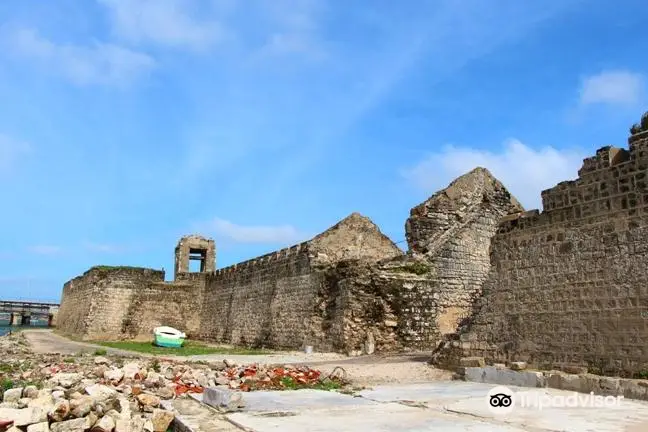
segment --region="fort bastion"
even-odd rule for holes
[[[65,284],[58,325],[63,331],[88,339],[150,338],[153,326],[172,325],[199,339],[272,348],[300,348],[309,344],[317,350],[355,353],[402,350],[433,350],[433,363],[454,366],[462,356],[484,356],[488,362],[526,361],[536,365],[581,364],[607,373],[630,374],[648,368],[648,113],[631,129],[628,149],[604,147],[584,161],[577,178],[542,192],[543,211],[526,211],[485,168],[474,169],[411,210],[405,225],[408,250],[405,254],[367,218],[355,213],[309,241],[225,268],[215,269],[215,242],[195,235],[181,239],[176,250],[175,281],[165,283],[163,271],[124,267],[95,267]],[[200,260],[200,272],[189,272],[188,261]]]

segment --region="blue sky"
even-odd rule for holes
[[[0,298],[58,300],[64,282],[96,264],[164,267],[172,278],[173,249],[180,235],[197,232],[216,239],[218,268],[310,238],[356,210],[371,218],[395,241],[402,241],[409,209],[463,173],[479,165],[489,168],[529,208],[538,208],[541,190],[575,176],[583,158],[605,144],[625,146],[630,125],[647,109],[646,60],[648,9],[644,0],[437,0],[433,1],[231,0],[3,0],[0,4],[0,136]]]

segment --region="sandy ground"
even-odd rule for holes
[[[344,374],[357,386],[369,386],[385,384],[402,384],[426,382],[446,379],[450,379],[450,372],[437,369],[426,364],[429,357],[426,353],[403,355],[393,355],[389,356],[379,355],[352,357],[334,353],[307,353],[291,351],[265,355],[236,355],[216,354],[181,357],[171,356],[165,357],[176,360],[216,362],[221,362],[226,359],[242,364],[249,363],[307,365],[320,370],[325,374],[335,373]],[[150,355],[103,347],[88,343],[73,341],[56,334],[49,330],[24,330],[25,335],[35,353],[53,353],[74,354],[80,352],[93,352],[97,349],[105,349],[109,354],[142,357],[154,357]]]

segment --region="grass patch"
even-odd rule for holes
[[[431,271],[431,267],[423,263],[418,262],[414,262],[400,267],[396,267],[391,270],[399,272],[406,273],[410,273],[418,275],[423,275],[427,274]]]
[[[341,389],[342,385],[340,382],[327,379],[322,380],[314,384],[303,384],[298,382],[291,377],[283,377],[281,380],[281,385],[287,390],[310,389],[322,390],[329,391]]]
[[[182,347],[178,348],[169,348],[156,346],[151,342],[123,341],[106,342],[102,341],[92,343],[106,347],[155,355],[166,355],[187,356],[211,354],[252,355],[258,355],[269,354],[272,352],[266,350],[242,348],[235,348],[213,347],[194,341],[186,341]]]
[[[107,354],[107,350],[103,349],[96,349],[94,353],[95,356],[103,356]]]

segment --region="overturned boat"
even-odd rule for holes
[[[178,348],[182,346],[186,337],[186,334],[178,330],[171,327],[164,326],[154,328],[154,341],[155,345],[162,347],[167,347]]]

